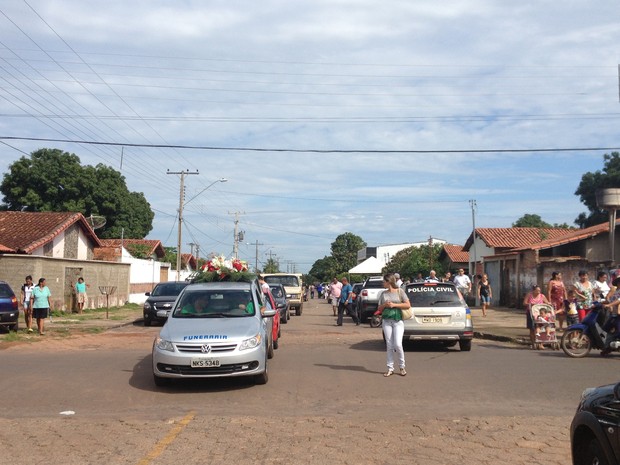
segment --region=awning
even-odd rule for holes
[[[354,274],[380,274],[384,266],[376,257],[372,256],[367,259],[361,263],[350,269],[348,272]]]

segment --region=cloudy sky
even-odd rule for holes
[[[573,194],[583,174],[603,167],[603,154],[620,148],[620,114],[618,68],[620,61],[620,8],[617,1],[477,0],[414,1],[410,0],[176,1],[11,0],[0,3],[0,168],[4,174],[13,161],[41,147],[59,148],[77,154],[84,165],[103,163],[123,172],[130,190],[143,192],[156,214],[150,237],[175,247],[180,177],[166,172],[199,171],[186,177],[186,201],[198,194],[184,209],[183,252],[189,252],[188,242],[200,243],[200,256],[213,252],[232,255],[235,218],[244,235],[238,254],[254,264],[258,244],[259,267],[271,253],[285,270],[308,271],[314,261],[330,253],[330,243],[344,231],[359,235],[371,246],[421,241],[433,237],[462,245],[472,230],[471,200],[475,200],[476,227],[508,227],[526,212],[538,214],[549,223],[571,223],[585,208]]]

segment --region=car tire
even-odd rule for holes
[[[150,327],[151,325],[151,320],[146,318],[144,320],[144,326],[146,327]]]
[[[300,304],[300,306],[296,308],[296,316],[298,316],[302,315],[303,304]]]
[[[604,453],[600,443],[596,438],[592,438],[588,444],[588,446],[583,452],[581,456],[581,461],[574,463],[581,464],[587,464],[610,465]]]
[[[267,353],[268,359],[272,359],[274,356],[274,348],[273,343],[269,345]]]
[[[462,351],[466,352],[471,351],[472,342],[470,338],[469,340],[460,340],[459,343],[460,351]]]
[[[158,387],[165,387],[170,385],[171,381],[169,378],[165,378],[157,376],[158,375],[153,374],[154,382],[154,384]]]
[[[287,324],[288,322],[287,314],[285,313],[281,319],[281,324]]]
[[[19,323],[17,320],[14,325],[9,326],[9,330],[12,330],[16,332],[19,330]]]
[[[265,368],[263,372],[257,375],[255,375],[254,379],[254,383],[257,385],[263,385],[267,384],[268,380],[268,363],[266,358],[265,361]]]
[[[280,348],[279,347],[279,339],[275,340],[274,340],[273,344],[273,348],[276,349]]]

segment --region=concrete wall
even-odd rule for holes
[[[124,305],[129,299],[129,280],[130,264],[45,257],[32,255],[8,255],[0,255],[0,279],[8,282],[18,297],[20,289],[26,275],[32,275],[35,286],[40,277],[44,277],[52,294],[52,310],[70,311],[75,308],[75,297],[73,293],[74,286],[78,277],[82,276],[88,286],[87,291],[88,301],[84,308],[98,308],[106,306],[106,296],[101,293],[99,286],[112,286],[116,288],[114,294],[109,296],[109,303],[110,307]]]

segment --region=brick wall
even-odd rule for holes
[[[84,308],[98,308],[106,306],[106,296],[99,291],[99,286],[115,286],[115,293],[108,298],[110,306],[122,305],[129,300],[129,282],[130,264],[93,261],[64,259],[27,255],[0,255],[0,280],[7,281],[19,298],[19,291],[26,275],[32,275],[35,286],[41,276],[45,278],[52,294],[52,310],[70,311],[74,306],[74,297],[71,292],[73,288],[73,277],[77,275],[82,276],[89,287],[87,289],[88,301]]]

